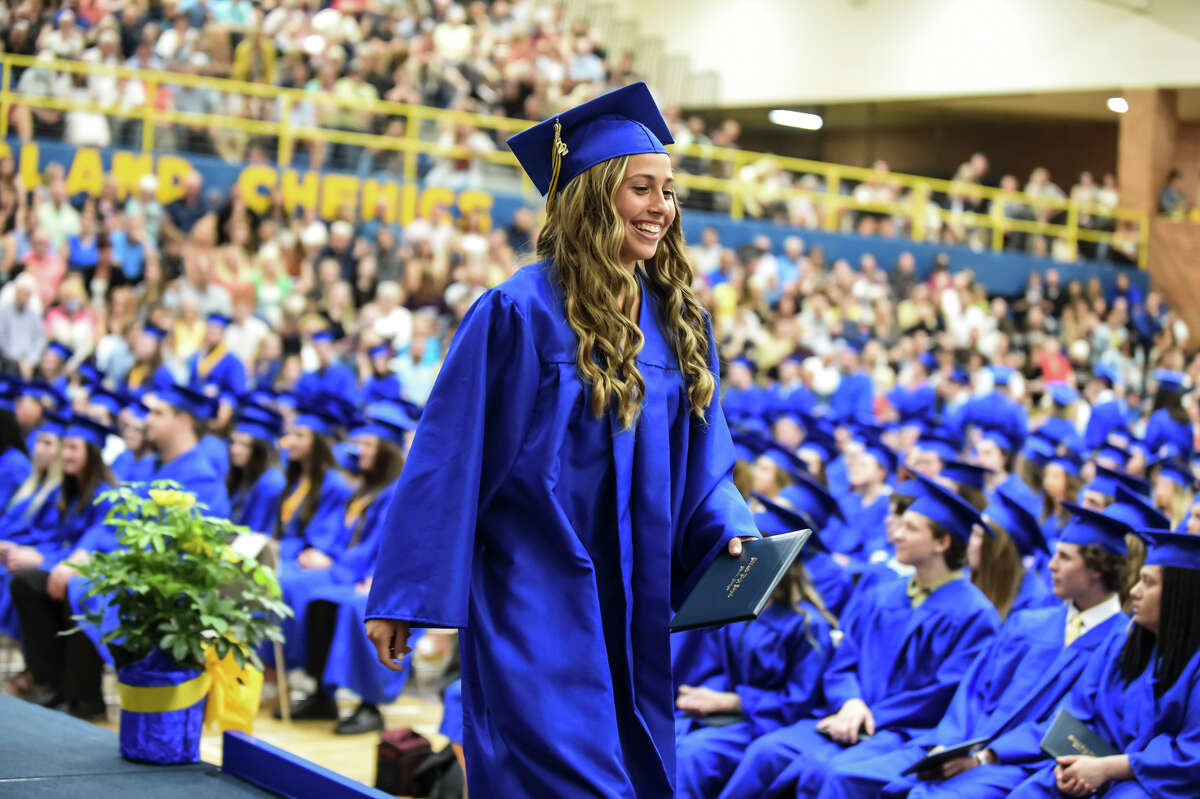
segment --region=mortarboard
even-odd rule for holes
[[[328,327],[317,331],[311,335],[311,340],[313,343],[322,342],[331,342],[335,341],[335,337],[333,329]]]
[[[735,358],[731,361],[731,365],[740,365],[748,369],[752,373],[757,373],[757,364],[749,358],[744,356],[740,356]]]
[[[1110,388],[1120,383],[1120,377],[1116,368],[1112,364],[1102,362],[1095,367],[1093,374],[1093,378],[1104,380]]]
[[[134,419],[139,422],[144,422],[148,415],[148,409],[141,400],[135,397],[129,397],[122,411],[127,413]]]
[[[149,393],[172,407],[176,410],[190,415],[199,420],[206,420],[212,418],[215,412],[215,403],[213,399],[188,387],[180,385],[155,386]]]
[[[1149,543],[1145,564],[1150,565],[1166,566],[1192,570],[1200,570],[1200,535],[1153,530],[1138,530],[1137,534]]]
[[[54,353],[62,361],[69,361],[73,355],[73,351],[63,343],[56,341],[51,341],[47,346],[47,351]]]
[[[916,475],[926,491],[909,506],[909,511],[916,513],[939,525],[950,534],[964,543],[968,542],[974,525],[982,522],[976,509],[956,494],[935,481],[922,475]]]
[[[845,518],[838,502],[828,490],[807,474],[796,474],[796,481],[791,485],[784,488],[780,493],[781,497],[789,501],[794,507],[805,511],[814,524],[813,529],[818,531],[823,529],[828,525],[830,517],[845,522]]]
[[[891,474],[895,472],[899,463],[899,456],[894,450],[878,441],[871,441],[865,445],[863,454],[872,458],[886,473]]]
[[[67,404],[67,399],[49,383],[41,380],[34,380],[23,383],[17,383],[22,394],[40,400],[51,400],[55,409],[61,408]]]
[[[1147,481],[1124,472],[1107,468],[1100,465],[1095,465],[1096,479],[1106,478],[1113,481],[1114,485],[1118,484],[1123,485],[1132,491],[1144,496],[1150,496],[1151,488]],[[1116,497],[1115,490],[1105,495]]]
[[[244,434],[263,441],[273,442],[279,438],[282,433],[283,421],[281,416],[271,409],[257,405],[244,403],[239,409],[235,422],[234,432]]]
[[[1065,407],[1070,405],[1078,400],[1079,396],[1077,391],[1064,383],[1055,383],[1050,388],[1050,393],[1054,404],[1060,407]]]
[[[1022,557],[1032,555],[1039,551],[1049,554],[1049,549],[1042,532],[1037,517],[1002,487],[994,493],[992,503],[983,511],[983,515],[995,522],[1008,533]]]
[[[1063,469],[1068,475],[1078,477],[1082,461],[1079,455],[1075,452],[1071,450],[1067,450],[1056,454],[1047,461],[1046,465],[1056,465]]]
[[[775,535],[806,529],[812,530],[813,534],[810,539],[816,546],[815,551],[829,551],[819,536],[820,529],[812,515],[803,509],[786,507],[756,492],[753,496],[764,506],[764,512],[754,514],[755,526],[764,536]]]
[[[78,438],[83,440],[99,449],[103,449],[108,435],[116,435],[116,431],[90,418],[79,415],[74,415],[70,419],[64,432],[64,438]]]
[[[79,365],[76,371],[78,375],[84,383],[91,384],[101,384],[104,379],[104,375],[98,370],[93,362],[86,361]]]
[[[1156,369],[1154,375],[1159,389],[1179,393],[1184,392],[1187,380],[1187,376],[1181,372],[1165,369]]]
[[[772,443],[764,449],[759,457],[766,457],[786,473],[790,479],[794,479],[796,472],[807,471],[807,467],[803,460]]]
[[[1105,509],[1104,514],[1124,522],[1132,528],[1170,529],[1170,519],[1159,511],[1149,500],[1135,493],[1122,484],[1117,484],[1116,489],[1115,501]]]
[[[990,369],[993,379],[994,386],[1008,386],[1014,376],[1014,371],[1011,367],[1003,366],[992,366]]]
[[[1004,432],[998,429],[989,429],[984,432],[982,438],[993,443],[1005,453],[1011,453],[1014,448],[1013,440]]]
[[[96,406],[104,409],[115,417],[127,402],[125,398],[101,386],[97,385],[91,387],[88,402],[89,405]]]
[[[352,474],[359,474],[361,471],[359,459],[360,457],[360,449],[358,445],[351,442],[339,442],[330,447],[335,461],[340,468]]]
[[[142,334],[161,342],[167,335],[168,332],[150,323],[146,323],[143,327]]]
[[[390,358],[392,354],[391,347],[385,343],[383,344],[379,344],[369,349],[368,356],[371,360],[382,357]]]
[[[936,433],[923,433],[916,444],[917,448],[937,455],[943,463],[955,460],[957,456],[957,449],[954,442]]]
[[[507,144],[539,192],[552,204],[555,194],[581,173],[599,163],[623,156],[648,153],[666,153],[664,145],[674,143],[669,128],[645,83],[638,82],[607,93],[539,123],[509,138]]]
[[[961,385],[970,385],[970,377],[966,371],[956,366],[949,374],[949,380],[954,383]]]
[[[1112,553],[1122,555],[1127,555],[1125,536],[1133,530],[1123,521],[1069,502],[1061,503],[1072,515],[1072,519],[1063,527],[1059,541],[1084,546],[1095,544]]]
[[[992,470],[978,465],[956,460],[944,461],[939,475],[959,484],[967,486],[983,491],[985,489],[987,476],[992,473]]]
[[[46,433],[60,438],[64,436],[67,426],[67,420],[55,414],[47,412],[42,416],[42,422],[37,429],[39,433]]]
[[[207,318],[207,323],[217,325],[223,328],[228,326],[232,323],[232,319],[227,315],[216,311],[208,313]]]
[[[1104,458],[1116,464],[1122,469],[1126,466],[1130,458],[1130,454],[1125,450],[1113,444],[1106,444],[1097,451],[1096,458]]]
[[[298,413],[292,424],[306,428],[319,435],[332,436],[350,414],[348,408],[332,394],[322,392],[315,396],[299,398],[296,408]]]
[[[893,491],[893,495],[903,497],[914,500],[925,494],[924,482],[916,479],[911,479],[899,482]]]
[[[1171,457],[1163,460],[1160,464],[1160,475],[1188,490],[1195,490],[1195,479],[1188,464],[1177,458]]]
[[[408,432],[416,429],[416,423],[402,406],[392,402],[378,402],[366,407],[364,424],[353,431],[351,437],[356,438],[362,435],[372,435],[402,447]]]

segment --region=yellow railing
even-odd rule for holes
[[[154,152],[160,128],[181,125],[224,129],[276,140],[278,166],[291,166],[298,143],[307,141],[356,146],[403,153],[403,180],[410,182],[417,180],[419,156],[477,160],[517,168],[516,160],[507,150],[484,151],[422,138],[426,127],[465,123],[503,137],[527,128],[529,121],[385,101],[366,103],[262,84],[77,61],[39,61],[31,56],[0,55],[0,140],[10,135],[10,111],[14,105],[62,111],[83,111],[142,121],[141,151]],[[747,206],[807,199],[818,210],[823,228],[836,231],[851,225],[855,211],[888,215],[914,239],[924,240],[930,223],[961,225],[972,230],[991,250],[1002,250],[1007,233],[1039,235],[1063,240],[1073,256],[1080,241],[1113,244],[1114,233],[1081,226],[1081,216],[1089,215],[1135,226],[1139,266],[1145,269],[1149,234],[1148,216],[1142,211],[1078,203],[1069,199],[1043,197],[979,185],[711,146],[671,146],[674,161],[690,157],[709,164],[720,164],[725,177],[691,174],[677,168],[676,182],[686,190],[707,192],[724,199],[721,204],[735,220],[745,217]],[[30,96],[17,93],[13,70],[22,68],[140,80],[145,84],[146,103],[138,107],[100,106],[55,96]],[[223,96],[222,108],[241,98],[258,98],[275,102],[274,119],[254,119],[227,113],[203,114],[155,108],[157,89],[165,85],[211,90]],[[293,113],[304,104],[318,104],[404,120],[405,134],[399,137],[296,124]],[[867,202],[841,191],[848,182],[867,182],[894,188],[900,196],[892,202]],[[929,201],[934,194],[990,200],[990,214],[981,214],[943,208]],[[1005,216],[1004,209],[1010,202],[1063,219],[1057,223]],[[767,187],[742,174],[751,165],[787,177],[781,186]],[[820,190],[798,188],[794,185],[802,175],[818,176]]]

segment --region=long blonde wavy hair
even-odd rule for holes
[[[612,406],[625,429],[633,427],[645,394],[645,383],[635,361],[645,342],[632,313],[640,291],[636,277],[621,265],[619,254],[624,240],[624,224],[615,207],[615,198],[626,171],[628,156],[599,163],[573,179],[555,198],[537,242],[537,257],[552,260],[554,273],[564,293],[566,318],[578,339],[578,368],[582,381],[591,388],[592,411],[598,419]],[[692,290],[693,270],[686,255],[678,205],[674,218],[660,242],[654,258],[644,263],[647,284],[662,308],[664,327],[686,382],[690,411],[703,421],[717,382],[708,364],[709,342],[706,317]]]

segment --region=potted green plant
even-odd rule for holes
[[[250,532],[227,519],[206,515],[194,496],[170,481],[155,481],[147,492],[145,485],[125,484],[101,495],[97,500],[113,503],[106,522],[117,530],[120,546],[113,551],[96,553],[78,569],[88,584],[78,621],[100,629],[100,643],[107,647],[117,668],[121,702],[120,742],[122,755],[128,759],[158,763],[198,762],[209,682],[206,664],[234,659],[238,668],[263,666],[256,649],[265,642],[283,640],[278,620],[289,613],[274,574],[234,544]]]

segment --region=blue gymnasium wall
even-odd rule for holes
[[[1150,283],[1148,272],[1107,263],[1061,264],[1024,254],[976,252],[966,248],[788,227],[757,220],[736,221],[718,213],[684,210],[683,219],[687,240],[697,242],[704,227],[716,227],[725,246],[736,248],[763,234],[771,238],[779,252],[785,238],[795,234],[803,239],[808,249],[821,245],[829,263],[845,257],[854,265],[863,253],[872,252],[881,266],[890,269],[903,251],[914,253],[920,274],[927,274],[939,252],[949,254],[951,270],[970,269],[990,293],[1011,296],[1022,294],[1030,273],[1057,267],[1065,283],[1099,276],[1106,289],[1111,288],[1118,270],[1128,274],[1132,284],[1145,293]],[[128,187],[137,183],[133,174],[135,154],[113,148],[98,151],[88,148],[77,149],[62,142],[40,141],[31,147],[11,138],[5,143],[18,158],[20,172],[31,186],[30,176],[42,173],[50,162],[66,166],[69,185],[99,187],[96,171],[108,175],[116,167],[120,181]],[[425,214],[430,201],[447,202],[456,210],[468,206],[478,208],[483,200],[493,225],[507,226],[516,210],[530,199],[514,194],[471,191],[454,192],[421,185],[418,190],[376,174],[361,180],[343,173],[325,172],[320,175],[320,192],[332,190],[330,178],[358,179],[348,186],[344,179],[337,189],[372,205],[365,197],[391,187],[402,198],[410,198],[409,213]],[[227,192],[242,180],[261,184],[264,171],[285,186],[284,173],[291,173],[293,185],[303,182],[308,173],[302,170],[279,170],[270,165],[230,164],[212,157],[186,156],[186,160],[203,175],[206,191]],[[178,184],[184,159],[177,155],[159,155],[136,166],[155,170],[164,186]],[[261,185],[251,193],[266,190]]]

